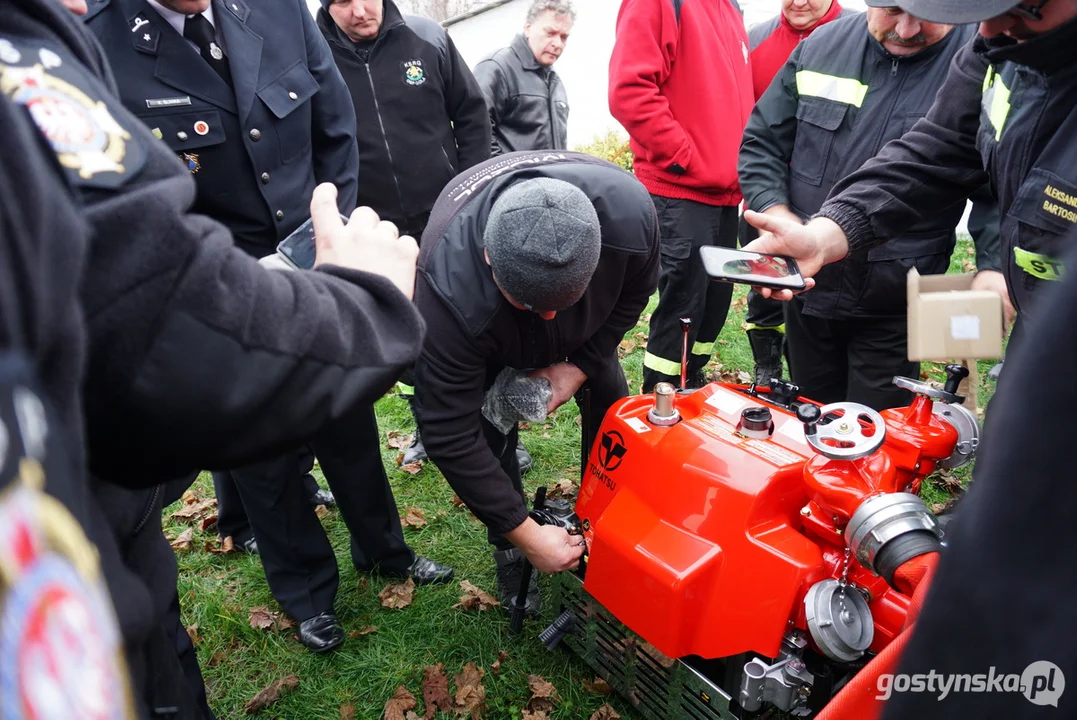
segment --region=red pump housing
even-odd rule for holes
[[[666,428],[647,420],[655,400],[649,395],[627,398],[610,410],[593,445],[575,509],[590,545],[584,589],[623,623],[669,657],[721,658],[748,651],[775,658],[789,629],[806,629],[804,598],[809,589],[820,580],[845,578],[867,596],[875,629],[870,651],[879,652],[902,631],[911,599],[859,564],[847,549],[843,529],[861,502],[879,493],[917,492],[921,481],[955,450],[959,434],[950,424],[932,414],[932,401],[920,395],[908,408],[885,411],[886,440],[878,451],[860,460],[832,460],[818,454],[806,441],[803,423],[785,409],[767,404],[741,386],[715,384],[675,398],[680,421]],[[773,420],[772,434],[765,439],[747,437],[737,431],[744,409],[768,406]]]

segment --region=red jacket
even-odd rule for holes
[[[730,0],[623,0],[617,20],[617,37],[610,63],[609,105],[611,113],[629,132],[636,176],[652,194],[723,206],[737,205],[741,199],[737,177],[737,162],[742,135],[754,103],[747,34],[741,13]]]
[[[816,29],[840,16],[844,12],[838,1],[834,0],[828,12],[813,26],[805,30],[794,29],[788,22],[785,16],[781,14],[769,21],[753,27],[749,33],[751,53],[750,58],[753,83],[754,96],[757,101],[768,88],[775,76],[788,59],[799,42],[806,38]]]

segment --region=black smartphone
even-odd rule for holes
[[[743,284],[774,289],[800,291],[806,289],[806,284],[794,259],[786,256],[771,255],[713,246],[704,246],[699,250],[707,275],[714,281]]]
[[[288,264],[297,269],[309,270],[313,268],[316,254],[315,235],[312,219],[309,219],[278,244],[277,252]],[[349,220],[348,216],[341,214],[342,221],[346,224]]]

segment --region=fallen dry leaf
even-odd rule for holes
[[[636,341],[630,338],[626,338],[621,340],[618,347],[618,353],[619,357],[623,358],[635,351],[637,345]]]
[[[403,686],[399,686],[390,700],[386,701],[384,708],[383,720],[406,720],[404,712],[414,709],[417,704],[415,697]]]
[[[211,541],[207,541],[204,546],[205,551],[214,554],[226,554],[235,552],[234,542],[232,536],[228,536],[216,543]]]
[[[353,631],[349,633],[349,637],[353,639],[373,633],[379,629],[375,626],[368,625],[360,629]]]
[[[216,525],[218,520],[218,514],[213,514],[203,518],[200,522],[200,529],[204,531]]]
[[[498,654],[497,659],[491,666],[492,673],[496,676],[500,674],[503,661],[507,659],[509,654],[507,651],[500,651]]]
[[[182,494],[181,498],[184,504],[190,504],[195,502],[199,499],[192,490],[188,489]]]
[[[529,421],[520,421],[517,425],[519,431],[531,431],[532,427]]]
[[[284,692],[294,690],[299,684],[300,680],[298,676],[294,675],[289,675],[278,680],[264,688],[251,699],[245,706],[245,712],[248,714],[254,714],[259,712],[271,704],[279,700]]]
[[[413,579],[409,577],[405,582],[390,583],[380,592],[378,596],[383,607],[397,609],[403,608],[412,604],[415,587]]]
[[[406,434],[395,430],[387,431],[387,447],[399,450],[404,450],[410,446],[414,438],[413,434]]]
[[[574,482],[569,479],[559,479],[550,487],[547,493],[547,498],[553,499],[560,498],[566,498],[574,496],[577,492],[577,488]]]
[[[464,502],[456,495],[454,494],[450,502],[455,506],[459,508],[464,508],[465,506]]]
[[[438,710],[446,712],[451,712],[453,705],[453,701],[448,691],[448,681],[443,672],[443,664],[425,666],[422,686],[425,709],[424,720],[431,720]]]
[[[355,718],[356,709],[354,703],[348,703],[339,707],[339,720],[354,720]]]
[[[324,505],[319,505],[315,507],[315,513],[319,520],[323,519],[330,514],[329,509]]]
[[[604,704],[590,716],[589,720],[620,720],[621,716],[608,704]]]
[[[212,514],[211,510],[217,506],[217,500],[213,498],[198,500],[185,504],[181,509],[171,514],[171,517],[193,524],[196,521],[201,521],[202,518]]]
[[[727,370],[719,373],[718,380],[723,383],[740,384],[750,384],[752,381],[752,376],[748,373],[742,370]]]
[[[228,655],[227,651],[218,651],[212,655],[207,664],[210,666],[215,666],[226,660]]]
[[[965,489],[956,477],[948,473],[940,473],[934,481],[937,487],[953,496],[957,496],[964,493]]]
[[[408,507],[405,516],[402,520],[402,524],[407,527],[417,528],[422,528],[428,524],[425,518],[425,515],[421,509],[413,507]]]
[[[965,272],[975,272],[977,268],[976,264],[970,260],[966,259],[961,262],[963,268]]]
[[[549,720],[549,716],[545,710],[531,710],[526,708],[522,711],[521,720]]]
[[[485,690],[481,684],[481,680],[484,674],[484,670],[475,666],[473,662],[467,662],[460,673],[455,675],[454,680],[456,686],[455,703],[456,713],[460,715],[469,714],[473,720],[481,718],[485,702]]]
[[[172,548],[177,551],[186,551],[190,550],[192,545],[194,532],[194,528],[188,528],[181,533],[174,539],[170,543]]]
[[[487,611],[499,606],[500,604],[498,599],[467,581],[465,580],[460,582],[460,587],[465,593],[453,607],[455,609]]]
[[[268,608],[264,606],[249,608],[249,623],[252,628],[257,629],[281,631],[295,626],[295,622],[290,618],[277,611],[272,611]]]
[[[600,677],[596,677],[594,681],[592,682],[584,680],[582,684],[585,689],[594,694],[601,695],[610,695],[612,692],[612,688],[607,681]]]
[[[200,644],[202,639],[199,632],[199,624],[193,624],[186,627],[186,631],[193,645],[198,646],[196,645]]]
[[[554,703],[558,698],[555,686],[540,676],[529,674],[528,685],[532,694],[525,709],[539,717],[544,717],[554,711]]]
[[[414,462],[408,463],[400,465],[400,469],[412,475],[417,475],[422,469],[423,465],[421,461],[416,461]]]

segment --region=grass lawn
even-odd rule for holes
[[[422,717],[424,666],[443,664],[451,693],[455,690],[453,678],[469,662],[484,670],[485,718],[520,720],[530,698],[529,675],[539,675],[556,686],[557,698],[551,717],[564,720],[588,717],[607,701],[623,718],[638,717],[623,698],[597,695],[583,686],[595,676],[583,662],[562,651],[548,652],[535,637],[546,623],[529,622],[519,638],[509,638],[507,616],[502,612],[453,609],[463,593],[457,583],[466,580],[491,593],[496,591],[492,559],[483,528],[469,513],[453,504],[453,493],[436,468],[428,463],[414,476],[396,467],[399,452],[384,441],[389,430],[410,434],[413,425],[404,401],[388,396],[377,404],[385,460],[401,514],[415,507],[425,515],[426,526],[405,528],[405,537],[416,551],[456,567],[456,582],[446,586],[417,588],[412,605],[399,609],[383,608],[377,596],[389,581],[359,574],[350,566],[346,530],[335,509],[321,519],[336,551],[341,577],[335,610],[350,636],[342,648],[326,656],[311,655],[296,641],[293,629],[256,629],[251,622],[251,608],[279,611],[268,591],[259,561],[242,553],[213,554],[206,547],[217,545],[215,530],[194,525],[191,549],[178,551],[181,604],[207,681],[211,705],[220,718],[242,717],[246,704],[263,688],[291,674],[299,678],[299,684],[261,712],[260,717],[334,720],[350,718],[377,720],[397,688],[404,685],[419,701],[415,711]],[[570,403],[547,422],[522,432],[520,437],[535,458],[535,468],[524,478],[527,489],[579,478],[579,432],[576,407]],[[745,315],[744,289],[738,287],[733,308],[719,339],[715,371],[752,370],[752,357],[741,326]],[[622,343],[630,386],[638,388],[648,323],[642,322]],[[166,510],[165,531],[171,539],[193,527],[169,516],[178,506]],[[924,482],[924,497],[929,503],[944,502],[950,495],[931,482]],[[950,270],[959,272],[971,257],[967,244],[960,243]],[[201,498],[213,496],[209,474],[203,474],[192,491]],[[982,380],[981,405],[985,405],[993,388],[990,381]],[[935,379],[943,378],[939,367],[924,366]],[[981,379],[993,363],[981,362]],[[491,668],[505,651],[498,673]],[[957,478],[967,483],[968,470]]]

